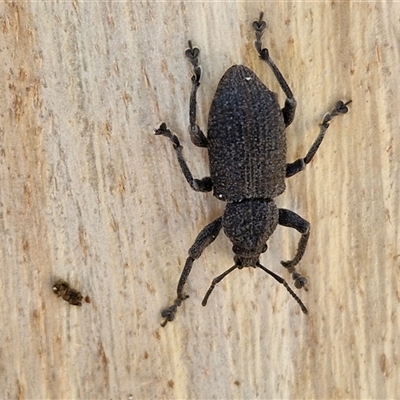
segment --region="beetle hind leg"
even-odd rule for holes
[[[183,290],[193,265],[193,262],[200,257],[205,248],[215,240],[219,233],[222,227],[222,217],[219,217],[204,228],[198,235],[194,243],[189,250],[189,256],[186,261],[185,265],[180,277],[177,288],[177,297],[172,305],[161,312],[161,316],[165,319],[161,326],[164,327],[169,322],[174,320],[177,309],[189,296],[183,293]]]
[[[310,226],[309,222],[302,218],[298,215],[290,210],[284,209],[279,209],[279,219],[278,221],[280,225],[296,229],[296,230],[302,234],[298,246],[296,253],[293,259],[288,261],[281,261],[282,266],[288,269],[289,273],[291,273],[295,284],[296,288],[301,288],[303,287],[307,290],[305,286],[308,282],[307,279],[297,272],[295,266],[299,263],[303,256],[306,248],[310,233]]]

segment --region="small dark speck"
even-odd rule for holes
[[[234,383],[234,385],[239,386],[240,386],[240,382],[237,380],[235,380]]]
[[[161,336],[159,332],[157,331],[153,333],[155,334],[153,335],[157,338],[156,339],[160,340],[161,338]]]
[[[168,386],[172,389],[174,386],[174,381],[173,380],[169,380],[168,382]]]
[[[82,294],[78,291],[70,287],[69,283],[61,279],[59,279],[53,286],[53,292],[59,297],[61,297],[72,305],[78,306],[82,306],[81,299],[82,301],[83,297]]]
[[[91,299],[87,294],[84,299],[86,303],[91,303]]]

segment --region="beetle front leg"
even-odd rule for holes
[[[281,264],[291,273],[294,280],[296,288],[303,288],[307,283],[307,279],[303,277],[296,271],[295,267],[300,261],[304,254],[306,248],[310,233],[310,226],[309,222],[302,218],[298,215],[290,210],[284,209],[279,209],[279,218],[278,222],[280,225],[296,229],[296,230],[302,234],[295,256],[292,260],[286,261],[281,261]]]
[[[286,171],[286,177],[290,177],[303,170],[307,164],[311,162],[311,161],[318,149],[324,137],[326,132],[329,127],[330,122],[335,116],[347,113],[348,109],[347,105],[352,102],[351,100],[345,103],[343,101],[339,101],[334,109],[329,113],[325,115],[320,128],[320,132],[318,136],[312,145],[306,156],[303,158],[298,159],[292,163],[287,164]]]
[[[264,31],[266,27],[266,22],[262,20],[263,18],[263,14],[261,11],[260,15],[259,20],[253,22],[253,28],[255,31],[256,38],[255,45],[256,49],[259,54],[261,59],[267,63],[272,70],[279,84],[287,97],[285,101],[285,105],[282,112],[284,119],[285,125],[287,126],[291,124],[294,118],[297,103],[289,86],[278,68],[269,56],[269,52],[267,48],[262,48],[262,43],[261,39]]]
[[[189,109],[189,116],[190,124],[188,129],[192,141],[196,146],[201,147],[208,147],[208,141],[204,134],[196,122],[196,98],[197,90],[200,85],[201,69],[198,63],[198,57],[200,50],[196,47],[192,47],[191,41],[188,42],[189,48],[185,52],[186,57],[188,58],[190,62],[193,66],[194,75],[192,77],[192,86],[190,98]]]
[[[180,277],[177,288],[177,297],[171,306],[161,312],[161,316],[165,319],[161,326],[164,327],[168,321],[173,321],[178,308],[189,296],[183,293],[183,289],[192,268],[193,262],[200,257],[205,248],[215,240],[219,233],[222,227],[222,217],[220,217],[209,224],[200,232],[191,248],[189,250],[189,256],[186,261],[185,265]]]
[[[213,186],[212,181],[210,177],[206,177],[200,180],[194,178],[182,154],[182,147],[177,136],[170,131],[167,127],[165,123],[162,123],[159,128],[153,132],[157,135],[162,135],[170,139],[176,152],[179,164],[184,175],[187,181],[192,188],[196,191],[206,192],[211,191]]]

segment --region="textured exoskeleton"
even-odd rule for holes
[[[286,160],[286,138],[285,129],[293,120],[296,106],[296,102],[288,85],[280,72],[269,56],[268,50],[262,47],[261,38],[266,26],[262,12],[259,19],[252,24],[256,35],[255,46],[262,60],[269,65],[286,96],[285,106],[281,109],[275,93],[271,92],[249,68],[241,65],[234,65],[227,70],[219,82],[209,113],[207,138],[196,123],[196,95],[200,82],[201,70],[198,63],[199,48],[193,47],[190,41],[186,54],[194,69],[189,111],[190,121],[189,132],[194,145],[208,148],[210,167],[210,176],[202,179],[194,179],[182,155],[182,148],[178,139],[163,122],[154,133],[168,137],[174,145],[180,166],[187,181],[194,190],[206,192],[212,190],[217,199],[228,202],[224,214],[205,227],[199,234],[191,248],[177,287],[177,297],[172,305],[160,313],[165,319],[161,326],[174,319],[177,309],[188,296],[182,291],[190,273],[194,260],[199,258],[206,247],[213,242],[222,229],[233,245],[234,265],[212,281],[202,303],[206,305],[209,296],[217,283],[236,268],[251,267],[260,268],[282,283],[296,300],[305,314],[308,310],[288,285],[285,280],[263,266],[259,262],[260,254],[266,251],[268,239],[274,231],[278,224],[296,229],[302,235],[293,260],[280,262],[291,273],[297,288],[305,287],[307,280],[296,271],[295,267],[303,256],[310,233],[310,224],[294,212],[286,209],[278,209],[273,199],[285,191],[285,179],[303,170],[313,157],[321,143],[332,117],[348,112],[347,103],[339,101],[334,109],[324,117],[318,136],[305,157],[288,164]]]

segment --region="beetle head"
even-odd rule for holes
[[[246,199],[239,202],[228,203],[223,216],[223,224],[224,232],[233,244],[233,250],[235,254],[235,263],[239,268],[248,267],[255,267],[259,262],[259,258],[260,254],[266,251],[267,247],[266,243],[268,239],[274,231],[278,223],[279,214],[278,209],[272,200],[264,199]]]

